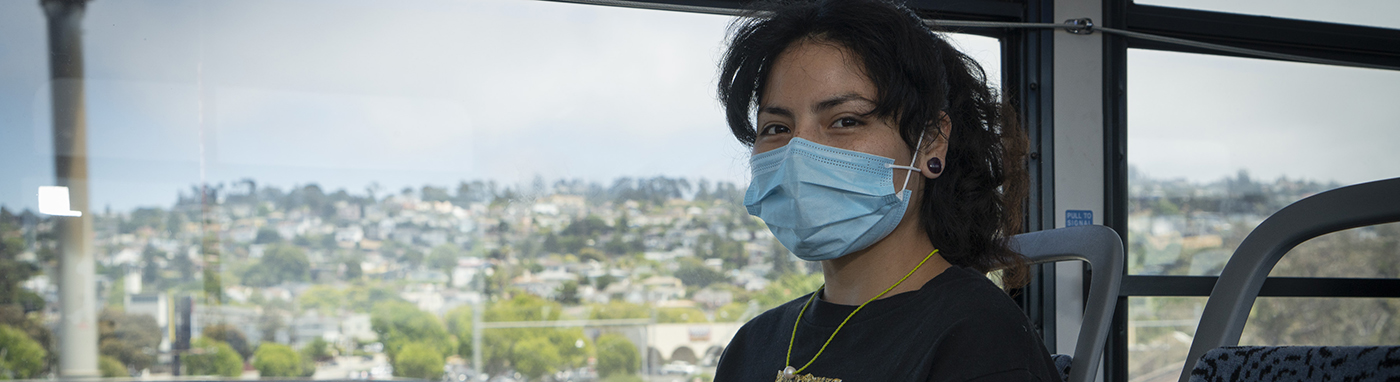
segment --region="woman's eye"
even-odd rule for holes
[[[760,131],[760,135],[769,135],[780,134],[785,133],[789,131],[786,126],[774,124],[766,126]]]
[[[849,117],[841,118],[837,120],[833,123],[832,127],[841,128],[847,128],[859,126],[861,122],[857,119]]]

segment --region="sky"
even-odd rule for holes
[[[535,177],[609,182],[616,177],[673,176],[748,183],[747,150],[730,136],[714,95],[716,70],[729,17],[524,0],[302,1],[225,0],[187,1],[124,0],[91,2],[83,22],[93,207],[127,208],[172,205],[178,192],[198,183],[229,183],[245,178],[284,188],[315,182],[324,188],[361,192],[373,182],[386,191],[486,178],[508,184],[525,184]],[[1397,110],[1400,73],[1169,53],[1130,52],[1130,163],[1147,175],[1209,181],[1247,169],[1258,177],[1288,176],[1351,183],[1400,175],[1400,161],[1390,160],[1388,142],[1400,142]],[[54,184],[44,21],[37,1],[0,0],[0,207],[34,208],[37,187]],[[1000,71],[996,40],[952,34],[953,41],[995,73]]]

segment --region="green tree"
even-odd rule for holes
[[[278,231],[270,227],[262,227],[258,229],[254,243],[257,244],[267,244],[281,242],[283,239]]]
[[[651,318],[651,309],[647,306],[619,301],[611,301],[604,305],[601,304],[593,306],[590,312],[590,319],[626,319]]]
[[[405,344],[393,363],[395,375],[405,377],[429,380],[437,379],[442,374],[444,365],[444,356],[437,351],[434,344],[420,343]]]
[[[405,302],[388,302],[377,305],[371,315],[371,326],[385,346],[386,352],[393,363],[403,347],[411,343],[419,343],[434,349],[441,358],[452,353],[456,347],[455,339],[451,337],[441,322],[433,315]]]
[[[103,378],[129,377],[131,376],[127,368],[119,361],[109,356],[103,355],[99,357],[99,369]]]
[[[231,347],[245,360],[252,356],[253,350],[246,336],[234,326],[222,323],[208,326],[203,329],[202,335],[213,340],[226,343]]]
[[[748,310],[748,304],[736,302],[732,302],[717,309],[715,313],[715,321],[720,322],[744,322],[750,317],[746,317],[745,314]]]
[[[0,354],[0,379],[25,379],[37,377],[45,368],[46,353],[42,346],[28,336],[24,331],[5,325],[0,325],[0,349],[5,349],[4,354]]]
[[[345,305],[343,289],[329,285],[317,284],[310,287],[297,297],[297,301],[303,310],[317,310],[325,313],[329,313]]]
[[[705,265],[698,260],[693,258],[685,258],[680,261],[678,270],[675,273],[675,277],[679,278],[687,287],[692,287],[703,288],[717,282],[724,282],[728,278],[722,273]]]
[[[457,264],[458,259],[462,256],[462,249],[458,246],[454,244],[441,244],[431,249],[425,260],[428,267],[446,272],[450,272]]]
[[[577,281],[573,280],[568,280],[561,284],[558,290],[559,294],[558,300],[560,303],[573,305],[578,304],[580,300],[578,291],[579,285]]]
[[[487,363],[487,372],[502,372],[509,365],[524,373],[520,363],[537,362],[540,355],[521,352],[517,345],[528,342],[537,347],[540,343],[548,344],[552,348],[551,352],[543,355],[558,355],[557,362],[550,364],[554,367],[569,367],[582,366],[592,352],[592,345],[585,339],[581,328],[558,329],[538,328],[528,329],[496,329],[483,332],[482,354]],[[522,293],[509,300],[499,301],[491,305],[484,314],[484,320],[488,322],[509,321],[549,321],[558,320],[562,309],[559,304],[539,297]]]
[[[425,256],[422,252],[412,249],[406,249],[400,257],[399,261],[413,268],[419,267],[423,264]]]
[[[301,355],[288,346],[269,342],[263,342],[254,354],[253,367],[259,371],[261,377],[297,377],[303,375]]]
[[[54,346],[57,342],[53,333],[44,322],[42,317],[36,314],[25,314],[25,308],[15,305],[0,305],[0,326],[8,326],[21,332],[39,344],[46,355],[45,359],[41,364],[41,371],[48,370],[49,366],[57,365],[57,350]]]
[[[331,359],[327,342],[320,338],[317,338],[305,346],[299,351],[301,362],[302,377],[310,377],[314,375],[318,366],[318,362],[324,359]]]
[[[804,275],[791,273],[780,277],[769,284],[754,297],[760,304],[763,309],[769,309],[813,292],[823,285],[823,274],[817,273]]]
[[[708,321],[703,311],[695,308],[657,308],[657,322],[662,323],[704,323]]]
[[[564,359],[559,353],[557,346],[549,341],[547,337],[533,337],[517,343],[512,347],[513,363],[517,370],[532,380],[537,379],[545,374],[555,372],[557,366],[563,364]]]
[[[227,377],[237,377],[241,375],[243,364],[242,359],[238,353],[226,343],[204,337],[200,337],[193,342],[191,352],[181,356],[181,362],[185,368],[185,372],[189,375],[215,375]]]
[[[600,336],[597,340],[597,371],[602,378],[617,374],[634,374],[639,370],[641,362],[639,353],[635,345],[624,336],[616,333],[608,333]]]
[[[308,357],[317,362],[322,362],[331,360],[333,357],[330,351],[330,344],[322,338],[318,337],[310,342],[303,348],[302,355]]]
[[[6,210],[1,210],[0,215],[0,305],[18,303],[22,289],[18,285],[38,273],[40,267],[31,263],[17,260],[17,256],[22,252],[25,246],[25,240],[21,234],[18,225],[14,223],[17,219]]]
[[[99,350],[101,354],[114,358],[130,369],[139,370],[149,368],[154,362],[157,349],[162,337],[159,326],[153,317],[146,315],[126,314],[120,311],[107,309],[102,311],[99,317]]]
[[[797,266],[795,256],[775,238],[772,238],[769,245],[773,267],[770,277],[776,278],[797,271]]]
[[[459,344],[457,350],[457,354],[462,357],[467,358],[472,357],[472,349],[473,311],[471,306],[465,305],[453,309],[447,313],[445,317],[447,330],[459,339]]]
[[[248,268],[243,275],[243,281],[244,285],[264,287],[276,285],[286,282],[307,281],[310,277],[310,263],[304,250],[300,247],[288,244],[274,244],[265,250],[263,256],[256,265]]]

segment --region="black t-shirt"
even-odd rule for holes
[[[1045,347],[1025,315],[1006,294],[985,277],[975,271],[954,266],[929,281],[917,291],[906,292],[871,302],[850,319],[811,366],[799,373],[851,382],[915,381],[1059,381],[1059,376]],[[771,382],[786,365],[784,360],[799,311],[808,299],[809,294],[761,314],[744,325],[725,349],[714,378],[716,382]],[[814,356],[836,328],[857,307],[830,303],[817,298],[802,316],[792,348],[791,366],[799,369]]]

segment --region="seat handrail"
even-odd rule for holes
[[[1188,382],[1197,361],[1208,351],[1217,347],[1238,345],[1248,315],[1266,278],[1284,254],[1303,242],[1322,235],[1353,228],[1400,221],[1400,178],[1392,178],[1329,190],[1292,203],[1266,219],[1246,237],[1229,259],[1215,285],[1205,306],[1180,377],[1180,382]]]
[[[1100,225],[1088,225],[1033,232],[1017,235],[1012,238],[1012,247],[1035,264],[1074,260],[1087,261],[1091,266],[1090,291],[1083,316],[1084,323],[1079,332],[1071,363],[1069,382],[1092,382],[1096,376],[1108,335],[1124,272],[1124,247],[1120,236],[1111,228]],[[1079,240],[1071,241],[1054,239],[1063,236],[1072,237]],[[1105,304],[1091,303],[1104,300]]]

